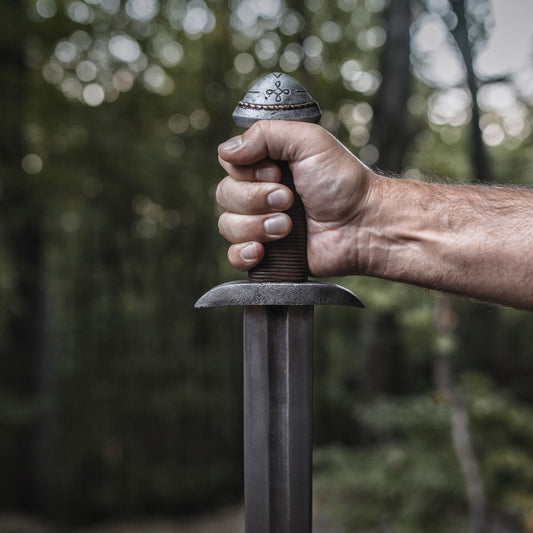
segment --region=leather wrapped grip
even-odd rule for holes
[[[293,225],[291,232],[286,237],[276,241],[265,243],[265,254],[263,260],[255,267],[249,271],[248,276],[251,281],[260,282],[302,282],[307,281],[308,272],[307,255],[307,231],[305,210],[302,201],[295,188],[292,174],[287,161],[276,161],[281,170],[281,183],[292,190],[294,197],[294,202],[290,209],[285,212],[291,217]]]

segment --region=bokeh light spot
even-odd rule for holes
[[[87,105],[92,107],[96,107],[102,104],[105,98],[105,92],[102,86],[95,83],[93,83],[86,86],[83,90],[83,99]]]
[[[82,94],[83,88],[82,84],[80,82],[76,77],[72,76],[68,76],[64,78],[61,84],[61,89],[63,93],[67,98],[72,99],[80,99]]]
[[[496,146],[502,143],[505,138],[505,134],[504,131],[500,125],[496,123],[489,123],[483,130],[482,136],[485,143],[490,146]]]
[[[54,61],[48,61],[43,67],[43,71],[42,71],[44,79],[49,83],[57,85],[63,80],[64,70],[61,65]]]
[[[81,81],[88,82],[93,80],[97,77],[98,70],[94,62],[88,60],[84,60],[79,63],[76,67],[76,73],[78,77]]]
[[[76,1],[69,4],[67,10],[69,18],[75,22],[82,24],[87,24],[91,23],[94,19],[94,13],[93,9],[83,2],[79,1]]]
[[[43,162],[40,156],[33,153],[29,153],[24,156],[21,161],[21,167],[24,172],[30,175],[35,175],[41,172],[43,166]]]
[[[236,70],[242,74],[247,74],[253,71],[255,65],[255,61],[252,55],[248,53],[240,53],[235,57],[234,64]]]
[[[134,77],[132,73],[128,70],[120,69],[113,76],[113,85],[118,91],[122,92],[126,92],[130,90],[133,86],[134,82]]]
[[[359,150],[359,156],[364,163],[371,165],[377,162],[379,158],[379,151],[375,145],[368,144],[364,146]]]
[[[117,13],[120,8],[120,0],[101,0],[100,3],[102,10],[109,14],[113,14]]]
[[[187,130],[189,125],[189,121],[188,117],[182,114],[176,113],[169,118],[168,124],[169,128],[173,133],[178,134],[184,134]]]
[[[167,95],[171,93],[174,89],[174,83],[171,78],[169,78],[163,68],[158,65],[152,65],[145,70],[143,78],[144,84],[146,89],[152,92]]]
[[[147,22],[153,19],[157,13],[159,8],[157,0],[129,0],[126,4],[126,11],[129,16],[134,19],[143,22]]]
[[[134,62],[140,57],[140,47],[137,41],[128,35],[115,35],[109,41],[108,46],[110,53],[117,59],[126,62]]]
[[[64,40],[59,42],[56,46],[55,51],[55,56],[61,63],[65,64],[69,64],[73,62],[77,56],[77,52],[76,47],[71,41]]]
[[[320,35],[324,41],[331,43],[335,43],[340,41],[343,35],[343,30],[339,24],[333,21],[326,21],[321,25],[320,30]]]
[[[173,67],[179,64],[182,59],[184,54],[183,47],[177,42],[167,42],[161,49],[159,54],[161,62],[165,67]]]
[[[304,26],[305,22],[299,13],[291,12],[284,16],[281,22],[280,30],[283,34],[288,36],[297,34],[301,29]]]
[[[197,109],[191,113],[190,118],[190,123],[193,128],[197,130],[202,130],[208,127],[210,120],[210,116],[208,112],[204,109]]]
[[[214,29],[216,20],[212,12],[208,8],[203,0],[193,0],[189,5],[182,22],[183,28],[190,38],[195,39],[200,38],[202,34],[211,32]]]
[[[57,8],[56,4],[54,0],[37,0],[35,5],[35,9],[39,16],[45,19],[53,18],[57,12]]]

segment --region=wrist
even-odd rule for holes
[[[440,223],[438,210],[431,209],[434,194],[428,187],[427,183],[400,178],[386,177],[372,172],[369,181],[370,185],[357,234],[358,273],[369,276],[396,281],[415,283],[428,275],[432,278],[438,276],[438,272],[427,272],[438,265],[439,247],[442,237],[437,234]]]
[[[352,222],[353,228],[352,256],[350,260],[351,273],[375,277],[383,277],[386,269],[388,252],[385,248],[386,238],[384,231],[385,226],[389,224],[392,214],[392,206],[391,197],[396,196],[390,186],[391,179],[378,174],[370,169],[366,169],[365,181],[367,185],[366,190],[356,214]]]

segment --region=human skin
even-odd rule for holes
[[[311,276],[363,275],[412,284],[494,303],[533,310],[533,190],[529,189],[428,183],[382,176],[365,166],[327,131],[317,125],[282,121],[260,121],[240,135],[219,146],[219,162],[228,174],[217,186],[217,201],[224,211],[219,220],[219,231],[231,244],[227,257],[237,270],[248,270],[260,262],[264,253],[263,243],[287,236],[292,226],[290,218],[283,212],[293,203],[292,191],[279,183],[280,172],[274,160],[289,161],[296,189],[301,197],[306,211],[308,235],[308,263]]]

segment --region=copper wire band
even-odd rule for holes
[[[256,104],[240,101],[237,105],[244,108],[252,109],[267,110],[290,110],[299,109],[316,106],[316,102],[308,102],[296,104],[285,104],[281,105],[271,104]]]

